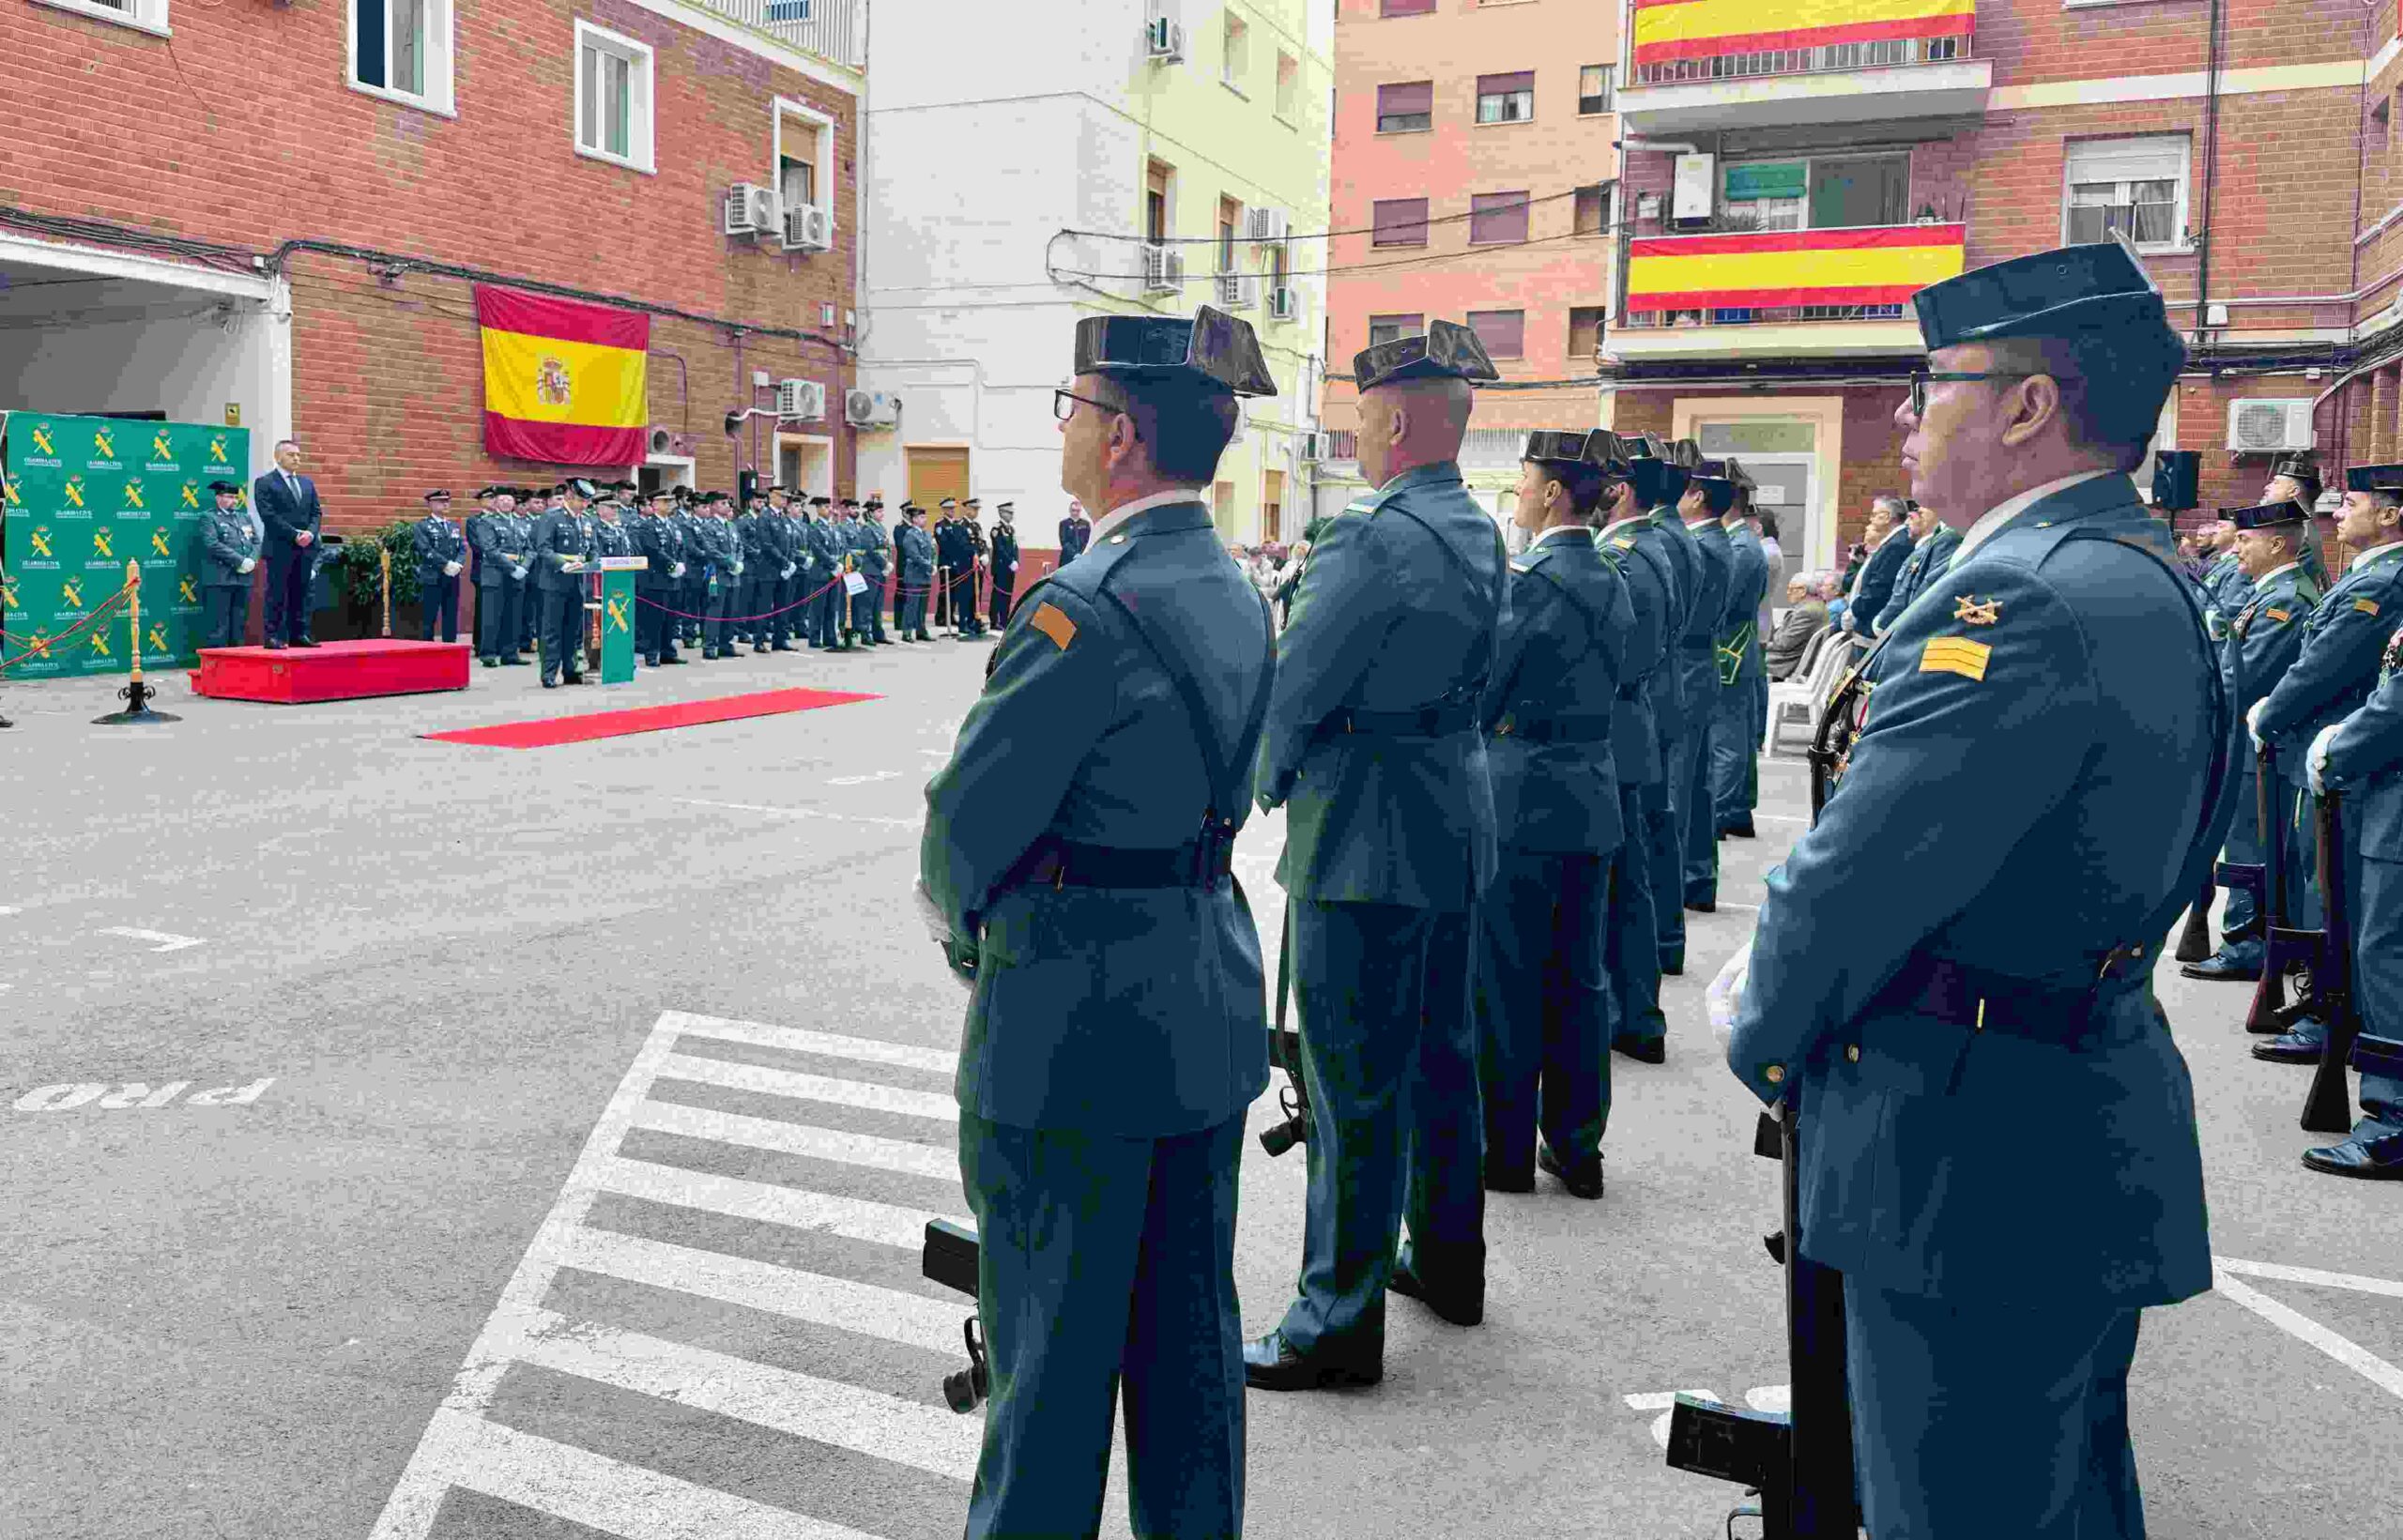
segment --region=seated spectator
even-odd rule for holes
[[[1826,598],[1815,592],[1812,574],[1797,574],[1786,584],[1786,607],[1781,614],[1763,649],[1768,676],[1772,680],[1783,680],[1793,677],[1813,638],[1830,623],[1830,604]]]

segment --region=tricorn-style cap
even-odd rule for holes
[[[810,506],[818,509],[831,505],[832,499],[825,496],[812,496],[808,500]]]
[[[1500,376],[1482,343],[1468,326],[1435,318],[1424,335],[1400,338],[1370,346],[1354,357],[1355,389],[1364,392],[1388,383],[1421,378],[1456,378],[1474,382],[1497,380]]]
[[[433,489],[423,493],[423,500],[429,503],[436,501],[447,501],[452,499],[452,495],[448,489]]]
[[[1587,444],[1592,435],[1585,432],[1556,430],[1534,430],[1527,435],[1521,457],[1522,461],[1544,464],[1587,464]]]
[[[2383,465],[2349,467],[2346,473],[2347,490],[2356,492],[2382,492],[2403,494],[2403,464]]]
[[[207,489],[213,494],[228,494],[239,496],[242,489],[237,484],[222,480],[208,482]]]
[[[1093,316],[1079,321],[1075,329],[1073,372],[1183,380],[1245,396],[1273,396],[1278,392],[1249,323],[1203,304],[1190,320],[1153,315]]]
[[[2271,466],[2272,478],[2288,477],[2310,483],[2316,488],[2322,482],[2323,477],[2313,457],[2307,454],[2289,454],[2277,458]]]
[[[590,480],[581,478],[575,478],[567,482],[560,490],[589,500],[598,496],[598,489]]]
[[[2309,511],[2302,502],[2290,500],[2254,507],[2219,510],[2220,517],[2234,524],[2239,530],[2258,529],[2302,524],[2309,518]]]

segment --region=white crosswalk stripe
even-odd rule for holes
[[[960,1333],[970,1302],[898,1283],[913,1263],[927,1220],[957,1213],[916,1207],[930,1178],[957,1194],[957,1106],[949,1093],[892,1079],[953,1074],[957,1056],[935,1049],[670,1011],[662,1015],[604,1113],[382,1511],[373,1540],[422,1540],[437,1532],[448,1494],[462,1489],[633,1540],[898,1540],[849,1526],[865,1509],[827,1517],[699,1481],[554,1436],[554,1429],[513,1426],[504,1386],[513,1369],[559,1377],[570,1390],[530,1403],[544,1410],[590,1398],[621,1449],[644,1447],[645,1427],[620,1429],[628,1405],[658,1407],[659,1428],[698,1413],[964,1484],[973,1477],[983,1420],[954,1415],[929,1395],[941,1374],[965,1364]],[[892,1345],[925,1355],[924,1374],[866,1384],[723,1350],[727,1308],[741,1320],[782,1321],[847,1340]],[[793,1185],[791,1156],[894,1180],[897,1203]],[[571,1294],[631,1285],[652,1311],[639,1328],[577,1312],[560,1292],[562,1274],[578,1281]],[[880,1252],[832,1252],[827,1271],[717,1247],[762,1244],[761,1233],[802,1248],[864,1242]],[[860,1076],[712,1056],[731,1045],[864,1066]],[[911,1119],[926,1142],[828,1125],[860,1113]],[[666,1154],[655,1139],[632,1152],[622,1145],[635,1132],[695,1141]],[[841,1274],[863,1256],[886,1258],[872,1280]],[[717,1091],[745,1093],[745,1113],[703,1105]],[[630,1232],[666,1215],[678,1240]],[[727,1236],[727,1222],[769,1228]],[[677,1339],[679,1325],[713,1344]],[[720,1152],[684,1166],[696,1150]]]

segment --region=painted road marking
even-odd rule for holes
[[[2403,1282],[2271,1263],[2214,1256],[2213,1260],[2216,1268],[2222,1272],[2263,1278],[2382,1295],[2386,1297],[2403,1299]]]
[[[116,936],[133,939],[162,943],[150,948],[154,953],[169,953],[204,944],[204,939],[151,930],[130,927],[104,927],[96,934]]]
[[[952,1100],[922,1090],[703,1058],[687,1050],[705,1039],[918,1072],[951,1073],[957,1056],[937,1049],[670,1011],[660,1016],[607,1105],[389,1499],[372,1540],[423,1540],[452,1487],[472,1489],[630,1540],[872,1540],[849,1529],[496,1423],[491,1412],[507,1370],[520,1365],[722,1416],[967,1483],[974,1471],[983,1426],[931,1404],[924,1384],[854,1385],[563,1313],[544,1302],[561,1269],[635,1283],[666,1296],[723,1304],[901,1345],[927,1354],[927,1378],[960,1360],[964,1302],[596,1227],[588,1221],[604,1193],[916,1252],[932,1212],[639,1159],[619,1150],[636,1128],[939,1180],[959,1190]],[[714,1084],[787,1098],[797,1119],[820,1106],[857,1107],[923,1118],[941,1144],[925,1144],[656,1100],[658,1089],[680,1082]]]
[[[170,1105],[193,1081],[162,1082],[154,1090],[149,1082],[122,1083],[113,1092],[108,1083],[62,1083],[36,1088],[18,1097],[11,1105],[15,1110],[29,1112],[64,1111],[90,1105],[104,1109],[158,1109]],[[244,1085],[227,1085],[197,1092],[184,1099],[185,1106],[230,1106],[254,1104],[276,1077],[267,1076]]]
[[[828,784],[838,786],[848,786],[872,783],[898,777],[901,772],[888,770],[866,774],[834,778]]]
[[[1651,1437],[1663,1451],[1668,1447],[1673,1410],[1679,1394],[1717,1402],[1719,1398],[1715,1392],[1707,1389],[1631,1394],[1624,1396],[1625,1405],[1634,1411],[1657,1411],[1661,1414],[1650,1425]]]
[[[2317,1321],[2240,1282],[2215,1260],[2213,1289],[2313,1348],[2360,1374],[2392,1395],[2403,1399],[2403,1371]]]

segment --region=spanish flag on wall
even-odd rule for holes
[[[640,463],[646,455],[647,354],[650,317],[644,313],[480,283],[474,290],[483,353],[486,448],[496,455],[562,465],[622,466]]]
[[[1963,272],[1966,226],[1957,222],[1919,225],[1724,234],[1640,238],[1630,241],[1626,309],[1631,313],[1687,309],[1829,305],[1903,305],[1920,289]]]
[[[1975,0],[1636,0],[1633,17],[1633,58],[1637,65],[1765,51],[1814,48],[1842,43],[1968,35],[1974,30]]]

